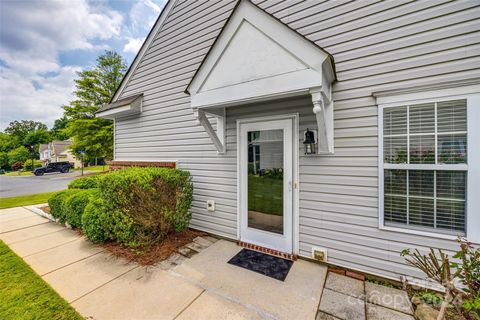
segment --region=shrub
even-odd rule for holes
[[[13,171],[17,171],[23,168],[23,163],[21,162],[16,162],[11,165],[11,168]]]
[[[117,210],[113,210],[107,207],[106,202],[101,198],[95,198],[90,201],[86,207],[82,216],[82,226],[86,236],[93,242],[103,242],[111,240],[117,240],[123,243],[134,243],[135,235],[133,224],[130,218]]]
[[[39,167],[42,167],[43,165],[42,161],[38,160],[34,160],[33,165],[33,169],[32,166],[32,161],[30,160],[26,160],[23,165],[23,168],[30,171],[34,171],[32,170]]]
[[[76,191],[64,198],[63,206],[65,221],[69,223],[72,227],[76,228],[80,228],[82,225],[82,215],[84,212],[85,208],[89,202],[95,195],[99,195],[98,189],[79,190],[77,189]]]
[[[189,210],[192,199],[193,187],[189,173],[185,171],[166,168],[131,168],[110,173],[97,181],[107,208],[111,208],[128,216],[133,225],[135,237],[133,242],[124,243],[130,246],[145,245],[161,240],[168,233],[174,231],[178,232],[187,228],[191,217]]]
[[[73,180],[69,183],[68,188],[69,189],[89,189],[98,188],[98,176],[88,176],[90,177],[85,177]]]
[[[65,210],[64,205],[65,200],[71,195],[79,191],[77,190],[65,190],[57,193],[48,199],[48,203],[50,210],[50,214],[55,218],[60,220],[63,224],[66,220]]]

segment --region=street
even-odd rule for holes
[[[73,171],[65,174],[57,173],[46,174],[43,176],[6,176],[0,175],[0,198],[17,196],[49,192],[66,189],[70,181],[82,174],[80,171]]]

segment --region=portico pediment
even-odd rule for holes
[[[322,113],[332,104],[331,91],[331,84],[335,79],[333,59],[329,54],[315,44],[270,15],[246,0],[241,0],[237,6],[185,91],[191,95],[191,106],[200,123],[208,125],[203,113],[222,114],[221,109],[226,107],[239,105],[252,102],[305,94],[315,93],[315,101],[321,99]],[[331,113],[333,123],[333,113],[326,111],[325,122]],[[215,134],[211,127],[206,129],[209,134]],[[211,136],[217,146],[220,139]],[[324,151],[329,152],[333,146],[333,142]],[[222,154],[226,147],[217,147]],[[333,128],[333,124],[325,126]],[[326,141],[323,145],[329,145]]]

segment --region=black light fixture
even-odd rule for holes
[[[315,154],[316,151],[315,148],[316,143],[315,138],[315,132],[310,130],[307,127],[307,129],[304,133],[304,139],[303,143],[305,147],[305,154]]]

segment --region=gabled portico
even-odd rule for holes
[[[226,152],[225,137],[225,108],[249,103],[310,94],[312,98],[312,111],[316,117],[318,129],[318,153],[333,153],[333,116],[332,83],[335,79],[333,59],[328,53],[295,31],[246,0],[239,3],[185,91],[191,95],[191,106],[198,123],[203,126],[220,154]],[[206,114],[212,115],[217,118],[215,131]]]

